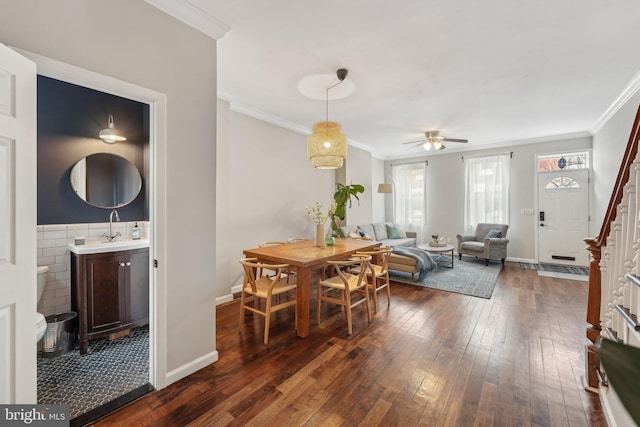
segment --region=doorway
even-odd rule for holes
[[[585,266],[589,264],[588,253],[582,240],[588,236],[589,224],[589,173],[586,153],[579,153],[539,157],[537,182],[538,202],[537,234],[538,240],[538,262],[555,264]],[[547,170],[540,170],[542,165]]]
[[[162,249],[157,235],[165,231],[165,222],[158,209],[159,200],[163,200],[164,182],[164,171],[160,170],[165,151],[166,95],[86,70],[82,69],[25,51],[14,49],[20,54],[37,63],[37,74],[146,104],[149,112],[148,116],[149,142],[148,151],[149,181],[148,194],[149,220],[150,226],[148,230],[149,242],[149,312],[148,345],[149,350],[148,363],[149,383],[156,389],[166,387],[166,319],[166,314],[158,310],[166,306],[165,293],[166,280],[164,271],[153,267]]]

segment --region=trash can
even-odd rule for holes
[[[55,357],[68,352],[73,349],[76,342],[76,333],[77,313],[73,312],[66,312],[48,316],[46,317],[47,325],[47,329],[43,338],[41,341],[42,345],[41,350],[41,356],[48,357]]]

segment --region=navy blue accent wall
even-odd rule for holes
[[[122,221],[149,220],[147,183],[149,159],[144,157],[149,153],[149,105],[38,75],[37,107],[38,121],[37,138],[37,168],[38,172],[37,187],[37,219],[39,225],[108,222],[110,210],[89,205],[77,196],[70,185],[70,172],[75,163],[87,155],[100,152],[116,154],[127,159],[136,166],[142,177],[143,182],[141,192],[131,204],[117,209]],[[107,121],[110,114],[114,117],[115,126],[125,134],[127,141],[108,144],[98,138],[99,131],[107,126]]]

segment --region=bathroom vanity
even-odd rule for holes
[[[71,256],[71,285],[72,309],[78,313],[80,354],[86,354],[89,340],[114,334],[148,324],[149,318],[149,241],[145,239],[108,242],[92,242],[85,245],[68,245]]]

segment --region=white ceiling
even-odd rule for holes
[[[340,123],[351,144],[367,149],[382,159],[426,154],[421,148],[410,149],[401,143],[422,138],[424,131],[438,129],[445,137],[470,139],[469,144],[447,143],[448,151],[554,138],[560,135],[586,135],[597,129],[618,97],[640,87],[640,2],[636,0],[482,0],[401,0],[306,0],[181,0],[188,6],[231,27],[218,42],[218,85],[220,93],[231,102],[234,109],[305,130],[325,117],[325,102],[304,97],[297,89],[299,80],[314,74],[333,74],[341,66],[350,70],[347,78],[355,86],[352,95],[329,103],[329,118]]]

